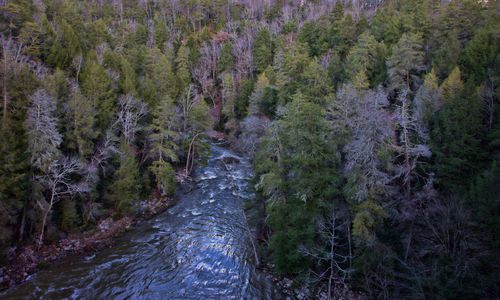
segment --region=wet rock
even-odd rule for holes
[[[237,158],[233,157],[224,157],[220,160],[224,163],[227,164],[239,163],[241,161]]]

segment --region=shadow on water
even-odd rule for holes
[[[193,176],[199,188],[185,194],[181,190],[178,203],[169,210],[142,224],[133,231],[127,233],[116,239],[115,246],[97,253],[93,258],[86,260],[76,257],[67,258],[34,275],[30,280],[0,295],[1,299],[44,298],[81,298],[156,299],[160,298],[175,299],[273,299],[282,298],[270,281],[256,268],[248,233],[245,227],[243,215],[233,183],[237,186],[238,193],[242,199],[254,196],[249,192],[248,181],[252,175],[251,165],[245,158],[239,157],[221,145],[212,144],[212,155],[207,166],[195,169]],[[235,157],[239,161],[225,168],[221,160],[228,157]]]

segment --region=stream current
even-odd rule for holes
[[[197,185],[189,193],[180,189],[177,204],[165,212],[138,225],[136,229],[116,238],[114,246],[97,253],[93,258],[85,260],[80,257],[70,257],[62,260],[35,274],[27,281],[0,295],[2,299],[48,298],[53,299],[261,299],[274,299],[282,297],[265,275],[257,269],[248,232],[246,228],[242,209],[243,199],[253,197],[249,183],[252,173],[251,163],[245,158],[239,157],[222,145],[214,143],[211,147],[211,156],[206,167],[199,166],[195,168],[192,176]],[[237,162],[225,165],[222,160],[229,157],[236,158]]]

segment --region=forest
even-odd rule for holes
[[[495,0],[307,0],[295,1],[249,0],[1,0],[0,5],[0,96],[0,263],[7,266],[12,247],[52,244],[67,233],[92,231],[101,218],[130,216],[142,210],[144,201],[173,199],[178,181],[188,180],[193,167],[207,159],[210,132],[223,132],[233,148],[253,160],[256,197],[245,206],[259,209],[258,231],[259,253],[276,273],[292,277],[298,285],[327,286],[329,295],[335,296],[335,286],[343,285],[373,299],[494,299],[500,296],[500,2]]]

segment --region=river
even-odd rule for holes
[[[113,247],[97,253],[93,258],[85,260],[80,257],[70,257],[62,260],[35,274],[27,281],[0,295],[2,299],[48,298],[89,299],[270,299],[281,298],[280,294],[264,274],[257,269],[248,232],[246,228],[240,201],[253,195],[249,186],[249,180],[252,175],[252,167],[248,160],[238,156],[220,144],[212,144],[211,149],[212,154],[207,166],[194,168],[193,177],[197,187],[187,194],[180,190],[178,203],[167,211],[141,224],[135,229],[117,238]],[[226,166],[221,160],[225,157],[235,157],[240,161]]]

